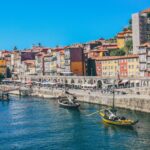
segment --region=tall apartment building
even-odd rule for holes
[[[150,77],[150,43],[146,43],[142,45],[139,47],[139,58],[140,72],[140,76],[143,77]]]
[[[139,50],[139,46],[142,44],[144,44],[146,42],[150,42],[150,7],[149,9],[142,11],[138,13],[133,14],[132,17],[132,24],[133,40],[133,52],[134,54],[138,54]]]
[[[65,71],[66,72],[71,72],[76,75],[80,75],[80,76],[84,75],[85,68],[84,65],[84,52],[83,54],[84,49],[82,47],[78,46],[71,46],[73,47],[69,46],[71,47],[66,47],[64,53],[65,65],[64,63]]]

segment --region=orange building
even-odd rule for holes
[[[6,73],[7,66],[6,65],[6,60],[1,59],[0,62],[0,74],[1,74],[5,75]]]
[[[76,75],[81,75],[82,77],[84,68],[84,63],[81,61],[77,61],[79,62],[71,62],[71,72],[72,72]]]

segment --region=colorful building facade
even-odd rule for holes
[[[138,77],[140,76],[139,71],[139,59],[138,55],[129,55],[127,56],[115,56],[103,57],[95,60],[96,62],[96,69],[97,75],[105,78],[110,77],[117,77],[115,78],[124,77]]]
[[[150,43],[144,43],[146,44],[142,44],[139,48],[139,61],[140,75],[142,77],[150,77]]]
[[[120,47],[120,49],[125,47],[126,41],[132,40],[132,31],[130,30],[125,30],[125,31],[118,33],[117,38],[117,45],[119,49]]]
[[[81,47],[76,46],[74,47],[66,47],[64,52],[65,54],[65,72],[71,72],[76,75],[80,75],[81,76],[85,74],[85,70],[84,55],[84,49]]]
[[[2,59],[0,59],[0,74],[6,75],[6,68],[7,70],[6,60]]]

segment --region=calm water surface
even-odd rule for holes
[[[57,101],[49,100],[44,100],[36,98],[21,98],[21,99],[12,96],[10,102],[4,102],[0,101],[0,150],[65,150],[110,150],[139,150],[145,150],[150,149],[150,114],[133,112],[134,111],[120,110],[120,112],[129,116],[135,117],[140,120],[139,124],[133,128],[122,128],[103,124],[98,114],[89,117],[87,115],[101,108],[97,105],[85,104],[81,104],[79,111],[75,110],[69,110],[58,107]]]

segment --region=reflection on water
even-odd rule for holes
[[[57,103],[57,101],[49,100],[45,100],[37,98],[22,98],[12,97],[9,102],[0,102],[0,121],[0,150],[22,149],[27,150],[41,149],[44,150],[58,150],[62,149],[69,150],[81,150],[87,149],[92,150],[103,149],[120,150],[145,149],[149,149],[150,145],[150,128],[149,124],[150,120],[150,115],[145,113],[135,112],[123,109],[119,109],[118,112],[128,117],[138,118],[140,121],[135,127],[131,128],[118,127],[113,125],[109,125],[102,122],[101,117],[100,119],[99,114],[95,114],[91,116],[86,116],[102,108],[101,106],[95,105],[82,103],[80,108],[77,110],[73,110],[61,108]]]

